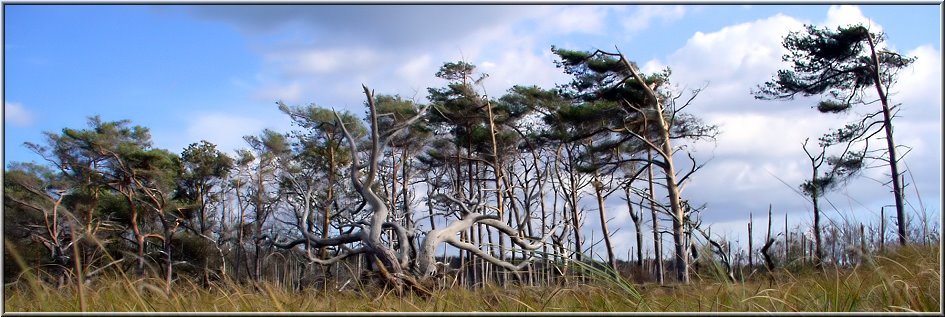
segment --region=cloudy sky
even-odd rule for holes
[[[722,129],[717,142],[691,146],[700,160],[709,162],[684,191],[685,199],[707,206],[703,216],[719,233],[741,238],[749,211],[758,218],[772,203],[776,220],[787,214],[793,224],[809,223],[809,204],[793,190],[810,172],[801,144],[808,137],[813,139],[852,117],[821,115],[810,108],[817,98],[782,102],[753,100],[749,91],[785,66],[781,61],[783,36],[808,24],[835,26],[859,22],[888,35],[886,46],[919,59],[902,73],[892,99],[903,106],[895,130],[897,142],[912,148],[902,163],[908,169],[907,212],[925,210],[935,219],[940,218],[942,115],[941,7],[937,5],[872,5],[850,6],[776,5],[622,5],[618,6],[408,5],[287,5],[129,6],[107,5],[4,5],[4,162],[40,160],[21,145],[27,141],[42,142],[42,131],[58,131],[64,127],[84,127],[87,116],[98,114],[107,120],[129,119],[152,130],[155,146],[179,152],[187,145],[205,138],[229,151],[243,146],[242,137],[269,128],[279,131],[290,130],[289,120],[274,105],[278,99],[290,104],[316,104],[362,113],[361,83],[380,92],[425,100],[426,88],[445,84],[433,75],[443,62],[465,59],[490,75],[484,88],[496,97],[515,84],[551,86],[568,80],[554,65],[550,47],[611,50],[616,46],[648,72],[671,66],[674,81],[681,89],[706,87],[688,110]],[[867,221],[877,219],[880,206],[892,204],[892,195],[880,182],[889,169],[875,167],[845,189],[830,195],[827,216],[838,220]],[[625,254],[632,234],[624,203],[613,197],[608,202],[613,227],[626,227],[617,233],[618,254]],[[591,230],[597,220],[587,219]]]

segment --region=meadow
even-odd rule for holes
[[[162,278],[130,278],[128,274],[114,272],[79,289],[73,283],[58,289],[40,281],[27,273],[4,287],[4,311],[10,312],[340,312],[686,312],[938,312],[941,306],[941,266],[939,245],[927,246],[909,246],[866,257],[861,264],[848,268],[825,266],[821,271],[805,265],[789,266],[769,272],[756,270],[733,282],[710,270],[695,275],[691,285],[660,285],[652,283],[635,284],[623,277],[616,279],[603,272],[591,273],[585,282],[539,287],[512,284],[504,287],[491,284],[471,289],[460,287],[438,289],[428,297],[409,292],[397,296],[391,288],[353,287],[337,290],[338,286],[297,290],[272,282],[244,283],[217,280],[206,287],[191,279],[179,279],[172,282],[170,294],[165,292]]]

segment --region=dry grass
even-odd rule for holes
[[[811,311],[918,311],[931,312],[940,310],[940,292],[939,249],[935,247],[908,247],[886,255],[876,256],[857,268],[773,272],[753,275],[752,280],[730,283],[707,276],[692,285],[671,287],[648,284],[628,286],[608,279],[570,287],[542,287],[512,286],[508,288],[489,286],[478,289],[455,288],[436,292],[433,298],[423,298],[410,294],[396,297],[391,290],[380,289],[357,291],[325,292],[320,289],[291,290],[274,283],[245,285],[229,282],[217,282],[207,288],[188,280],[177,280],[170,295],[165,293],[162,278],[133,279],[120,274],[105,277],[84,287],[85,305],[89,311],[160,311],[315,312],[322,311],[459,312],[486,311],[511,312],[626,311],[780,311],[784,312]],[[27,273],[17,282],[4,286],[5,312],[78,311],[82,308],[76,287],[72,285],[59,289],[34,281]]]

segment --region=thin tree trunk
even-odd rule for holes
[[[655,200],[655,192],[653,180],[654,177],[651,163],[648,168],[648,187],[650,198],[650,207],[652,223],[652,229],[654,240],[654,250],[656,270],[656,275],[657,281],[660,285],[664,285],[664,268],[662,258],[662,242],[661,235],[658,229],[659,218],[658,218]],[[649,161],[652,161],[652,151],[647,151],[647,156]]]
[[[243,238],[244,236],[244,223],[245,211],[241,200],[240,190],[241,184],[240,179],[238,174],[236,182],[236,190],[237,206],[239,210],[238,229],[238,244],[235,268],[236,278],[238,281],[240,278],[241,264],[243,264],[244,250]]]
[[[864,230],[864,226],[861,222],[860,225],[860,247],[861,255],[860,253],[861,262],[863,257],[867,254],[866,241]]]
[[[333,145],[329,144],[329,163],[327,193],[324,204],[322,227],[322,238],[327,239],[329,235],[329,230],[331,207],[331,203],[334,198],[334,187],[335,179],[334,179],[336,168],[336,164]],[[328,258],[328,251],[326,246],[322,246],[319,251],[320,256],[323,260]]]
[[[789,260],[788,259],[788,252],[790,243],[789,238],[788,226],[787,213],[785,213],[784,230],[785,239],[784,248],[784,265],[786,266]]]
[[[771,240],[771,235],[772,215],[772,206],[773,205],[769,204],[768,215],[768,223],[765,242],[766,241]]]
[[[165,292],[169,294],[171,286],[173,269],[173,265],[171,253],[172,233],[173,235],[170,225],[164,216],[162,211],[161,219],[162,225],[164,228],[164,234],[163,247],[165,255],[166,264],[165,269]]]
[[[752,227],[752,213],[750,213],[750,215],[748,223],[748,265],[750,270],[753,266],[753,257],[752,252],[753,254]]]
[[[503,198],[505,190],[504,189],[504,177],[500,163],[499,154],[497,148],[496,134],[497,132],[495,126],[491,103],[486,99],[486,105],[490,130],[490,134],[492,149],[492,158],[494,177],[495,177],[494,182],[496,193],[496,200],[498,211],[498,216],[501,222],[504,216],[505,205]],[[501,232],[498,232],[499,254],[499,259],[505,261],[505,240]]]
[[[811,158],[813,167],[811,194],[811,198],[813,203],[814,221],[813,227],[815,242],[815,253],[813,261],[816,268],[820,268],[822,265],[823,252],[822,245],[820,218],[820,212],[818,203],[819,197],[818,189],[816,184],[819,164],[814,165],[814,158]]]
[[[628,212],[630,213],[632,221],[633,221],[636,233],[636,245],[637,265],[641,272],[643,271],[643,253],[642,246],[643,234],[641,228],[642,218],[643,214],[642,213],[643,206],[641,201],[639,206],[640,208],[636,213],[632,207],[631,196],[630,191],[628,186],[625,190],[625,193],[627,202]],[[630,261],[630,254],[628,254],[628,261]]]
[[[658,151],[663,159],[663,171],[665,175],[668,194],[672,213],[673,231],[675,250],[675,267],[677,280],[685,284],[689,284],[688,259],[684,238],[684,227],[686,219],[686,212],[681,203],[679,185],[676,179],[673,156],[673,149],[670,134],[670,126],[666,121],[663,115],[664,109],[659,97],[630,63],[621,55],[621,60],[631,73],[644,89],[650,100],[657,115],[656,121],[662,143]]]
[[[580,210],[577,197],[578,196],[577,181],[578,183],[576,172],[573,167],[574,159],[571,152],[571,148],[567,148],[568,158],[568,166],[567,164],[570,191],[569,195],[572,214],[571,215],[572,227],[574,235],[574,244],[575,260],[579,261],[583,261],[582,245],[581,241]]]
[[[886,230],[885,225],[885,221],[884,208],[881,208],[880,223],[880,235],[879,233],[880,241],[880,252],[883,253],[885,252],[885,234]]]
[[[874,66],[873,79],[876,90],[881,100],[884,124],[885,136],[888,149],[888,158],[889,162],[898,221],[898,233],[900,245],[906,245],[907,241],[906,231],[907,225],[904,211],[902,187],[900,180],[898,168],[898,159],[896,155],[896,149],[893,134],[892,116],[886,93],[884,92],[880,75],[880,66],[876,51],[875,45],[871,35],[867,36],[871,52],[871,56]]]
[[[131,196],[130,189],[125,189],[129,191],[129,192],[124,194],[125,197],[130,209],[130,224],[137,243],[137,252],[138,256],[137,261],[137,273],[142,276],[144,275],[144,263],[145,259],[144,254],[145,246],[144,235],[141,234],[138,224],[138,216],[139,216],[137,208]]]
[[[608,260],[609,264],[616,274],[617,268],[616,260],[610,238],[610,234],[608,229],[604,204],[603,189],[603,185],[600,181],[599,176],[595,173],[594,177],[595,179],[594,187],[597,200],[600,220],[603,237],[607,251]]]

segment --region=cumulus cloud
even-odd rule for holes
[[[255,94],[255,99],[261,101],[274,101],[279,100],[290,103],[301,102],[302,90],[301,82],[295,81],[290,83],[281,85],[276,83],[272,83],[266,84],[258,89]]]
[[[354,7],[340,6],[295,7],[291,13],[281,7],[262,6],[258,12],[248,12],[244,8],[223,6],[209,8],[197,6],[192,10],[197,16],[232,23],[245,30],[264,58],[261,73],[255,80],[241,81],[255,87],[257,100],[284,100],[288,102],[311,102],[353,110],[361,105],[360,85],[365,84],[381,93],[398,94],[423,101],[427,88],[446,84],[433,76],[443,62],[462,60],[478,65],[478,71],[490,74],[484,85],[487,94],[498,96],[514,85],[532,85],[552,86],[567,77],[553,65],[554,58],[544,43],[536,46],[536,38],[572,33],[598,33],[603,30],[604,20],[613,8],[605,6],[502,6],[500,11],[493,6],[407,6],[409,10],[399,6],[389,7],[394,11],[383,11],[385,6]],[[293,25],[303,25],[315,40],[294,41],[290,44],[266,45],[280,34]],[[377,39],[383,37],[396,37],[410,33],[413,38],[396,43]],[[371,23],[363,23],[365,17],[376,17]],[[338,22],[329,26],[326,21]]]
[[[369,49],[310,49],[312,50],[282,51],[267,53],[264,60],[280,68],[285,73],[294,76],[302,76],[321,75],[339,72],[357,71],[364,67],[373,63],[377,58],[377,54],[373,51]]]
[[[249,117],[221,113],[200,114],[189,120],[186,130],[187,140],[206,140],[217,145],[218,149],[227,153],[233,153],[234,149],[246,147],[242,136],[258,134],[267,124],[259,118]]]
[[[903,104],[900,114],[904,119],[920,121],[940,122],[942,110],[942,66],[941,52],[930,45],[924,45],[908,51],[904,55],[916,58],[915,62],[907,68],[900,71],[898,75],[898,81],[890,92],[892,101]]]
[[[650,27],[654,21],[659,21],[663,23],[671,22],[682,18],[686,12],[686,7],[682,5],[639,5],[637,11],[623,21],[623,25],[626,31],[633,33],[641,31]]]
[[[32,125],[34,121],[34,115],[25,107],[20,103],[4,101],[4,120],[6,124],[11,124],[17,127],[27,127]]]
[[[853,5],[833,5],[828,10],[826,19],[822,25],[833,28],[840,26],[844,26],[857,24],[861,24],[869,28],[873,32],[880,33],[883,29],[878,23],[866,17],[858,7]]]
[[[765,19],[725,27],[715,32],[697,32],[688,40],[684,46],[670,55],[665,62],[653,61],[647,63],[670,65],[674,75],[672,79],[683,87],[696,88],[709,83],[708,87],[699,98],[700,109],[712,109],[709,111],[751,111],[749,104],[755,104],[755,100],[749,95],[749,89],[769,79],[778,69],[784,67],[780,57],[787,51],[781,46],[781,39],[791,31],[802,29],[803,22],[791,17],[779,14]],[[759,108],[775,109],[775,107],[758,104]]]
[[[792,109],[782,110],[774,114],[765,113],[760,110],[739,112],[717,111],[706,109],[702,118],[708,122],[719,126],[720,134],[717,138],[717,144],[705,143],[700,143],[695,146],[699,149],[714,149],[714,154],[727,157],[753,157],[780,158],[799,155],[804,155],[800,145],[806,138],[810,138],[812,145],[816,144],[816,136],[827,131],[843,121],[831,116],[820,116],[808,107],[800,106]]]
[[[563,82],[568,77],[554,66],[554,58],[549,50],[540,55],[535,54],[529,45],[523,47],[511,47],[505,51],[495,60],[487,60],[482,62],[482,71],[487,72],[490,76],[486,83],[489,93],[494,96],[498,96],[514,85],[537,85],[541,87],[553,87],[555,83]]]
[[[400,67],[397,70],[399,77],[406,79],[419,79],[422,77],[429,77],[429,74],[434,73],[435,69],[433,63],[432,58],[430,54],[423,54],[423,55],[410,59]]]
[[[844,116],[820,114],[810,108],[819,98],[800,98],[790,101],[758,101],[750,95],[749,88],[769,80],[776,71],[788,67],[780,60],[785,51],[780,40],[791,31],[801,30],[803,25],[811,22],[780,14],[768,18],[729,26],[715,31],[697,32],[681,47],[664,60],[647,61],[643,68],[648,71],[657,70],[668,64],[673,70],[673,80],[681,87],[694,88],[709,83],[689,110],[712,124],[719,124],[721,132],[715,144],[695,144],[698,159],[713,161],[696,175],[684,194],[689,199],[710,206],[704,216],[709,222],[743,218],[748,210],[773,203],[781,210],[805,215],[809,203],[796,192],[797,185],[810,177],[810,166],[800,144],[809,137],[813,146],[820,135],[855,118],[856,113]],[[894,101],[904,103],[896,127],[897,143],[915,147],[906,159],[915,173],[917,185],[931,196],[939,189],[940,158],[932,155],[941,151],[941,53],[928,45],[909,50],[906,55],[919,57],[915,65],[901,72],[899,82],[895,87]],[[869,179],[888,179],[888,167],[868,169],[863,177],[850,183],[847,188],[830,195],[828,199],[856,201],[864,206],[884,204],[891,199],[888,188]],[[831,26],[863,23],[875,31],[882,30],[881,26],[865,18],[856,6],[833,6],[828,10],[825,21],[816,24]],[[841,209],[846,212],[863,208],[856,204],[855,208]],[[878,110],[871,108],[856,111],[860,113]]]
[[[537,19],[541,25],[539,29],[553,33],[560,34],[577,33],[596,34],[600,34],[604,32],[606,18],[614,6],[586,5],[570,6],[548,6],[533,15],[542,17]]]

